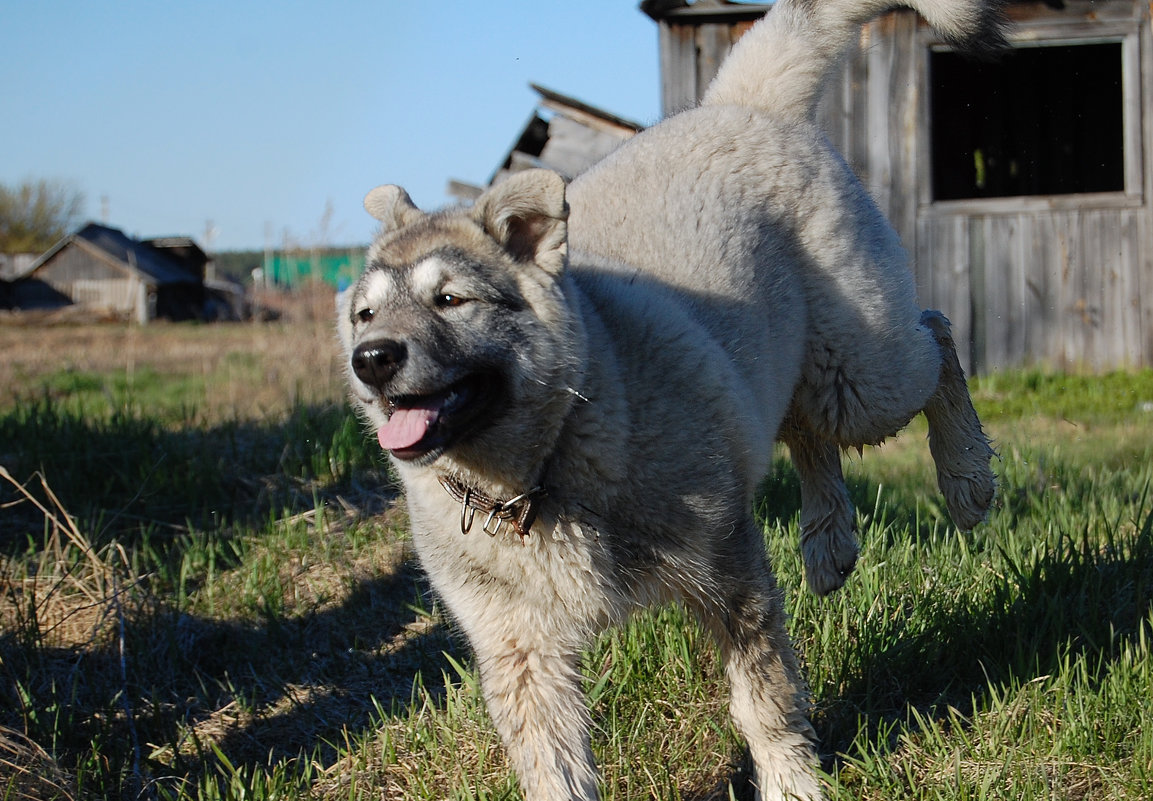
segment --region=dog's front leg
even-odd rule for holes
[[[598,798],[596,770],[589,742],[590,719],[581,689],[577,649],[571,652],[551,650],[542,646],[540,632],[524,632],[525,636],[510,636],[472,644],[477,656],[488,709],[507,749],[519,779],[523,796],[528,801],[538,801],[571,799],[590,800]]]

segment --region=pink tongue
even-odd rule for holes
[[[439,406],[431,407],[396,408],[393,412],[388,422],[378,429],[378,441],[383,449],[390,450],[410,448],[418,443],[425,435],[429,427],[435,423],[439,415]]]

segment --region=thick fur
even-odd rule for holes
[[[944,316],[919,308],[908,260],[896,234],[815,123],[816,105],[826,80],[864,21],[893,4],[882,0],[799,0],[780,3],[737,43],[698,108],[681,113],[639,135],[574,181],[567,196],[571,207],[570,242],[575,250],[609,258],[697,297],[697,319],[725,346],[750,385],[777,393],[789,368],[799,367],[790,413],[778,432],[789,447],[802,482],[802,546],[808,587],[822,595],[840,587],[857,560],[855,517],[841,473],[840,450],[878,443],[902,429],[918,411],[926,411],[940,487],[956,526],[967,530],[984,519],[996,486],[989,465],[992,452],[973,408]],[[1003,44],[998,15],[979,1],[930,0],[913,4],[948,40],[982,52]],[[779,303],[784,282],[800,302]],[[799,363],[782,344],[803,348]],[[801,343],[790,337],[806,331]]]
[[[751,508],[778,434],[791,443],[803,478],[805,535],[832,565],[818,568],[819,591],[853,563],[851,512],[839,472],[839,446],[883,439],[925,408],[942,486],[955,484],[979,518],[992,491],[987,445],[972,412],[943,318],[919,308],[894,234],[811,121],[819,86],[861,22],[878,9],[858,0],[785,0],[746,36],[700,108],[669,119],[633,139],[569,189],[552,172],[524,172],[487,191],[471,209],[424,214],[395,186],[370,192],[365,207],[383,223],[365,273],[343,301],[339,321],[353,401],[393,456],[409,505],[415,546],[428,576],[475,650],[488,706],[529,800],[597,798],[597,777],[589,745],[590,719],[580,691],[579,654],[595,633],[654,603],[682,602],[720,644],[731,688],[731,715],[750,745],[759,793],[765,799],[821,798],[806,692],[786,630],[782,605]],[[513,503],[527,493],[536,500],[536,519],[525,536],[475,510],[478,497]],[[959,37],[985,29],[977,0],[935,1],[929,17]],[[569,253],[570,242],[593,253]],[[441,481],[465,490],[453,496]]]

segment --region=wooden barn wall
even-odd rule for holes
[[[131,273],[110,263],[99,255],[90,252],[79,244],[74,242],[64,248],[37,272],[37,277],[71,299],[73,303],[123,314],[131,314],[136,308],[140,282]]]
[[[73,243],[63,248],[46,264],[38,272],[39,277],[57,286],[69,284],[77,280],[109,280],[122,279],[125,275],[124,271],[89,253],[77,244]]]
[[[1127,3],[1090,4],[1073,0],[1063,12],[1036,6],[1016,6],[1017,35],[1026,40],[1088,41],[1098,37],[1125,41],[1127,63],[1122,70],[1125,85],[1126,189],[1122,192],[932,203],[930,195],[928,126],[923,124],[917,137],[914,160],[923,176],[912,185],[919,196],[913,216],[898,202],[887,207],[915,258],[915,270],[922,303],[941,308],[955,323],[958,342],[968,342],[966,368],[978,374],[1027,364],[1091,372],[1153,364],[1153,219],[1150,212],[1150,180],[1144,165],[1151,140],[1145,109],[1153,107],[1151,42],[1147,6]],[[906,114],[916,109],[927,118],[927,77],[913,84],[893,107]],[[925,61],[930,40],[929,31],[923,27],[903,39]]]
[[[968,342],[967,365],[974,373],[1024,365],[1036,365],[1092,371],[1150,364],[1149,289],[1153,284],[1147,252],[1140,252],[1138,243],[1149,236],[1148,212],[1142,209],[1071,209],[1047,212],[927,215],[920,224],[917,241],[919,291],[924,304],[944,307],[953,299],[956,311],[947,311],[960,342]]]
[[[866,26],[858,50],[833,80],[819,110],[820,123],[897,230],[912,257],[921,305],[942,310],[951,321],[964,367],[972,374],[1029,365],[1096,371],[1153,364],[1153,222],[1149,200],[1153,183],[1144,164],[1153,142],[1145,109],[1153,108],[1153,43],[1147,5],[1131,2],[1090,3],[1085,0],[1068,0],[1064,12],[1029,3],[1011,6],[1017,37],[1072,40],[1126,36],[1133,69],[1126,67],[1127,190],[1123,193],[933,203],[930,192],[928,55],[935,36],[911,11],[897,11]],[[671,112],[691,104],[700,96],[733,42],[751,23],[663,26],[661,55],[664,110]]]
[[[667,116],[696,104],[734,44],[756,20],[749,20],[698,23],[690,22],[660,22],[660,63],[662,90],[662,111]]]

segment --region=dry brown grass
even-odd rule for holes
[[[222,571],[211,583],[217,604],[192,597],[183,611],[155,594],[154,577],[139,572],[124,546],[114,542],[98,550],[42,476],[23,486],[1,465],[0,480],[44,518],[45,543],[31,563],[23,557],[0,557],[0,632],[15,633],[38,663],[35,677],[24,678],[29,698],[71,685],[81,664],[86,692],[73,699],[73,714],[99,722],[136,753],[125,775],[124,797],[135,797],[161,774],[170,772],[195,780],[207,749],[221,748],[235,764],[264,764],[271,756],[290,757],[318,746],[345,722],[358,728],[367,724],[372,697],[407,699],[413,676],[432,653],[451,647],[437,620],[410,608],[419,587],[405,540],[397,531],[407,525],[403,511],[381,496],[347,499],[269,523],[270,532],[255,538],[243,564]],[[45,736],[31,737],[40,704],[34,702],[11,721],[24,717],[24,731],[0,725],[0,798],[45,800],[77,798],[69,775],[45,749]],[[190,697],[183,712],[140,695],[132,674],[153,666],[153,690],[171,684],[170,696],[187,681],[170,670],[195,668],[201,682],[230,684],[228,674],[255,665],[262,667],[253,682],[239,685],[239,693],[220,687]],[[276,625],[252,613],[250,582],[260,574],[280,591]],[[147,723],[176,714],[174,741],[148,739]],[[175,643],[179,655],[174,665],[154,664],[166,640]],[[262,659],[275,666],[266,687]],[[132,630],[154,632],[145,641]],[[320,643],[334,644],[332,651],[316,650]],[[350,644],[360,643],[358,655],[351,656]]]
[[[37,637],[44,644],[62,648],[82,647],[108,636],[125,561],[124,551],[115,545],[96,552],[42,476],[35,476],[36,492],[19,482],[0,464],[0,481],[15,488],[20,502],[34,507],[43,517],[47,531],[43,546],[32,565],[0,556],[0,630],[11,631],[33,627]]]
[[[139,376],[133,415],[153,421],[160,401],[192,398],[198,412],[143,429],[139,452],[125,448],[138,427],[66,413],[60,429],[13,422],[23,440],[0,438],[0,492],[0,534],[16,531],[0,561],[0,728],[0,798],[157,798],[156,787],[181,788],[181,800],[208,796],[214,782],[237,798],[460,798],[483,786],[512,798],[508,765],[460,648],[424,594],[425,585],[407,550],[405,520],[377,464],[362,459],[343,472],[285,458],[291,449],[349,434],[329,298],[317,293],[269,324],[11,327],[0,324],[0,416],[49,387],[67,404],[67,370],[86,375],[90,402],[130,370]],[[923,423],[879,451],[854,460],[848,471],[862,514],[862,568],[836,597],[819,601],[799,595],[794,620],[817,691],[826,741],[862,758],[842,768],[841,798],[950,798],[918,789],[995,783],[991,798],[1149,797],[1112,789],[1138,786],[1125,758],[1131,746],[1097,745],[1122,727],[1110,719],[1149,697],[1149,681],[1097,698],[1070,680],[1046,684],[1029,706],[989,702],[989,713],[965,719],[981,749],[963,750],[965,732],[932,719],[894,747],[857,727],[862,721],[881,729],[913,704],[988,696],[990,678],[952,653],[979,654],[1009,678],[1034,676],[1015,663],[1020,641],[1039,654],[1060,646],[1059,631],[1074,627],[1111,644],[1115,617],[1096,623],[1097,609],[1148,610],[1148,468],[1148,422],[1126,417],[1109,432],[1104,424],[1013,413],[988,422],[1004,454],[1003,512],[966,538],[939,536]],[[696,630],[670,610],[630,625],[591,650],[589,679],[606,678],[592,704],[608,797],[726,799],[740,745],[725,723],[722,670]],[[171,482],[131,471],[136,461],[176,468],[181,458],[236,485],[235,516],[181,516],[200,506],[199,486],[173,468]],[[793,486],[784,481],[773,497],[782,535],[773,537],[784,586],[799,587]],[[64,468],[97,450],[94,473],[124,470],[130,478],[118,495],[82,477],[67,492]],[[1073,565],[1055,544],[1061,532],[1104,530],[1101,546]],[[1044,566],[1006,614],[996,585],[1019,564]],[[15,458],[42,436],[56,462]],[[1025,728],[1074,743],[1015,743]],[[1054,713],[1083,733],[1080,744],[1053,727]],[[1019,778],[1046,788],[1023,795],[1004,785]],[[1130,553],[1110,557],[1121,538],[1134,540]],[[88,501],[107,513],[74,519]],[[155,482],[160,491],[139,492],[135,480]],[[1088,710],[1076,720],[1066,696]],[[1129,473],[1123,485],[1106,473]],[[152,452],[169,447],[167,463]],[[1132,664],[1149,664],[1143,649]]]
[[[308,292],[290,295],[264,293],[262,303],[269,308],[275,307],[279,318],[270,322],[199,324],[154,323],[148,326],[119,323],[30,322],[15,324],[10,320],[0,326],[0,410],[50,391],[51,379],[65,373],[136,376],[147,370],[159,376],[189,376],[204,383],[204,397],[197,406],[202,422],[217,422],[224,419],[261,419],[299,404],[338,402],[343,396],[341,359],[333,321],[334,299],[331,290],[317,287]]]
[[[0,798],[71,798],[72,789],[45,749],[77,772],[79,763],[119,759],[123,797],[137,797],[155,775],[195,775],[210,768],[202,749],[217,745],[238,764],[263,764],[271,753],[291,755],[317,747],[343,720],[362,727],[369,718],[371,696],[407,699],[414,673],[430,647],[434,655],[449,646],[436,623],[409,608],[420,591],[398,528],[405,523],[384,478],[368,474],[336,487],[314,485],[304,507],[287,514],[272,493],[253,492],[257,521],[196,533],[193,526],[155,523],[153,537],[161,551],[144,564],[132,530],[109,542],[104,521],[70,515],[68,507],[84,504],[32,469],[14,443],[0,442],[0,532],[16,537],[0,562],[0,700],[0,722],[12,731],[0,731]],[[97,401],[136,376],[133,416],[151,420],[159,403],[195,405],[195,413],[167,418],[171,425],[205,432],[231,430],[234,449],[281,427],[297,440],[326,433],[287,421],[308,405],[339,415],[344,393],[331,292],[314,288],[312,293],[262,299],[266,306],[277,304],[278,319],[270,322],[200,325],[159,323],[144,327],[112,323],[0,324],[0,413],[47,396],[61,409],[86,391]],[[268,466],[245,479],[254,483],[304,479],[280,474],[275,451]],[[177,602],[169,575],[180,575],[180,559],[190,566],[189,595]],[[205,560],[234,553],[219,542],[240,541],[238,560],[205,572]],[[260,612],[261,592],[276,590],[272,622]],[[71,728],[94,730],[109,738],[91,755],[86,735]],[[68,725],[56,731],[47,710],[59,709],[63,697]],[[83,450],[91,439],[82,432],[61,444]],[[24,532],[38,543],[33,554],[18,548]],[[144,528],[153,505],[135,509]],[[69,389],[69,375],[85,379]]]
[[[4,466],[0,464],[0,481],[15,487],[20,503],[31,504],[44,518],[46,533],[44,544],[33,564],[0,556],[0,632],[14,632],[27,643],[47,653],[93,653],[115,647],[118,634],[122,636],[124,619],[123,594],[128,574],[126,553],[116,544],[95,551],[71,515],[41,475],[34,478],[38,492],[18,483]],[[0,798],[49,800],[76,798],[71,780],[47,751],[24,733],[0,725]],[[39,678],[50,683],[65,673],[48,667]]]
[[[71,780],[61,769],[55,760],[42,748],[21,733],[4,727],[0,727],[0,797],[14,801],[47,801],[51,799],[64,799],[70,801],[77,796]]]

